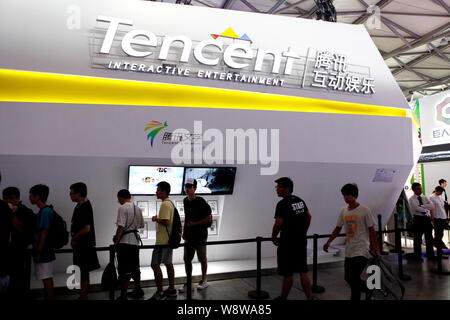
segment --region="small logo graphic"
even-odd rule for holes
[[[152,121],[146,125],[144,130],[145,132],[150,131],[147,135],[147,139],[150,140],[150,143],[153,148],[153,145],[155,137],[159,132],[167,127],[168,127],[167,121],[164,122],[164,123],[157,121]]]
[[[448,96],[441,102],[436,106],[436,120],[445,123],[446,125],[450,125],[450,96]]]
[[[225,30],[222,34],[211,34],[211,36],[215,39],[219,38],[220,37],[235,39],[245,40],[250,42],[251,44],[252,42],[248,35],[247,34],[243,34],[240,38],[237,34],[233,29],[229,27],[229,28]]]

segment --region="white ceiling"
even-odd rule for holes
[[[342,23],[364,24],[398,82],[405,95],[409,99],[435,93],[450,88],[450,0],[334,0],[333,4],[337,13],[337,22]],[[305,18],[316,19],[315,12],[317,8],[314,0],[177,0],[158,0],[158,2],[180,3],[188,3],[195,6],[203,6],[233,10],[260,12],[260,13],[284,15]],[[370,23],[373,19],[367,8],[372,5],[376,5],[379,9],[379,23]]]

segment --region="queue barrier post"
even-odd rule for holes
[[[382,255],[388,255],[389,253],[383,250],[383,246],[384,242],[383,239],[383,235],[382,216],[383,215],[379,214],[377,215],[378,221],[378,237],[380,253]]]
[[[248,292],[248,296],[252,299],[259,300],[270,298],[268,292],[261,290],[261,276],[262,278],[261,269],[261,250],[263,237],[258,237],[256,238],[257,250],[257,258],[256,279],[256,290]]]
[[[397,253],[398,257],[398,273],[400,280],[404,281],[408,281],[412,279],[409,275],[404,274],[403,265],[403,253],[401,245],[401,235],[400,230],[398,224],[398,215],[396,212],[394,215],[395,241],[395,252]]]
[[[186,290],[186,299],[187,301],[191,301],[192,299],[192,273],[193,269],[192,266],[192,262],[191,264],[191,271],[188,275],[187,273],[187,278],[186,285],[187,283]],[[191,246],[190,242],[185,242],[185,244],[187,252],[191,252],[190,249],[191,249],[190,246]]]
[[[313,238],[313,282],[312,287],[311,289],[313,293],[323,293],[325,292],[325,288],[317,284],[318,272],[318,241],[319,235],[314,233]]]
[[[110,245],[109,248],[109,264],[110,262],[113,266],[114,265],[115,255],[115,245]],[[109,300],[115,300],[115,286],[111,286],[110,290],[109,291]]]

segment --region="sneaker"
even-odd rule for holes
[[[140,288],[135,288],[133,291],[128,293],[127,296],[133,299],[139,299],[144,297],[144,291]]]
[[[153,300],[158,301],[167,299],[166,295],[163,293],[161,293],[157,291],[157,292],[153,293],[155,294],[150,298],[147,300]]]
[[[183,293],[187,291],[187,284],[184,284],[183,287],[182,287],[178,289],[179,293]],[[194,286],[191,286],[191,290],[194,291]]]
[[[167,297],[173,298],[177,297],[177,291],[178,290],[169,288],[164,291],[164,295]]]
[[[201,280],[198,285],[197,288],[197,290],[201,290],[206,289],[209,285],[207,281],[205,280],[206,281]]]
[[[118,301],[124,301],[128,300],[126,295],[121,295],[115,300]]]

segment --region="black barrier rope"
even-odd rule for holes
[[[196,245],[223,245],[245,243],[251,243],[256,242],[257,251],[256,280],[256,290],[249,292],[248,296],[253,299],[267,299],[270,295],[261,289],[262,268],[261,263],[262,258],[261,253],[262,242],[272,241],[272,238],[265,238],[259,236],[255,238],[251,238],[235,240],[228,240],[192,243],[181,243],[178,247],[186,247]],[[404,274],[403,267],[403,259],[401,243],[401,232],[412,231],[409,229],[405,229],[398,228],[398,215],[395,213],[395,225],[394,230],[382,230],[381,226],[381,219],[378,220],[379,226],[377,234],[382,241],[382,234],[395,233],[395,251],[398,255],[398,274],[400,279],[404,281],[411,280],[410,276]],[[305,237],[313,240],[313,281],[312,288],[314,293],[321,293],[325,292],[325,288],[318,285],[318,239],[330,238],[331,234],[318,235],[318,233]],[[108,247],[99,247],[94,249],[98,252],[109,251],[109,262],[114,264],[115,256],[115,244]],[[442,250],[438,250],[437,261],[437,269],[431,271],[439,274],[446,275],[450,274],[448,271],[443,271],[442,266]],[[186,300],[192,300],[192,274],[187,275],[187,287]],[[28,280],[28,287],[30,287],[31,261],[31,250],[29,250],[29,258],[27,262]],[[153,249],[159,247],[171,247],[168,245],[143,245],[139,249]],[[74,249],[57,249],[54,254],[72,253]],[[109,293],[109,299],[114,301],[115,290],[113,287]],[[340,234],[336,237],[345,237],[347,234]],[[379,247],[381,252],[382,246]]]

